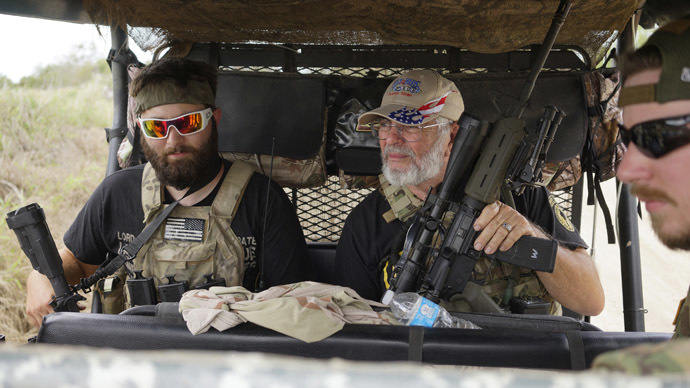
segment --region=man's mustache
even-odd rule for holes
[[[647,201],[650,200],[656,200],[666,202],[676,206],[676,202],[663,192],[657,189],[646,186],[642,186],[638,184],[631,184],[631,193],[636,196],[642,198]]]
[[[383,156],[386,158],[388,157],[389,153],[393,152],[402,154],[406,156],[414,158],[415,157],[414,153],[411,149],[400,146],[393,145],[389,145],[384,148]]]
[[[184,145],[179,145],[174,148],[166,150],[164,150],[163,155],[163,157],[166,157],[172,154],[181,153],[192,153],[196,151],[197,150],[193,147]]]

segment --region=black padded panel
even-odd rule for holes
[[[316,155],[321,145],[324,128],[325,81],[321,76],[295,76],[283,73],[277,75],[269,74],[233,72],[219,74],[217,96],[216,101],[222,112],[219,137],[219,151],[271,154],[272,138],[275,138],[275,155],[297,159],[307,159]]]
[[[212,330],[194,337],[179,319],[145,316],[68,313],[62,312],[46,316],[37,337],[37,343],[81,345],[137,350],[178,349],[227,350],[262,352],[316,358],[338,357],[350,360],[371,361],[407,360],[410,328],[405,326],[347,325],[339,332],[321,341],[307,343],[249,323],[221,332]],[[421,361],[434,364],[555,369],[571,369],[571,350],[564,330],[520,330],[491,327],[485,323],[485,330],[424,328]],[[581,331],[587,367],[599,353],[642,343],[654,343],[667,341],[671,334]]]
[[[332,284],[332,276],[335,259],[335,252],[337,244],[335,243],[308,243],[307,246],[310,259],[315,276],[314,280],[319,282]]]
[[[337,165],[345,171],[345,173],[352,175],[376,175],[380,174],[382,166],[380,151],[379,147],[373,148],[354,147],[346,149],[340,149],[336,151],[336,159]]]
[[[566,113],[547,156],[547,162],[558,162],[567,160],[579,154],[584,144],[586,131],[588,127],[586,101],[584,93],[581,73],[546,73],[539,76],[530,98],[529,103],[522,116],[530,130],[535,130],[537,126],[537,120],[543,115],[543,107],[552,104]],[[453,78],[462,94],[465,105],[465,111],[481,119],[493,122],[502,117],[510,105],[519,96],[525,81],[527,73],[515,75],[491,75],[487,74],[475,75],[458,79]]]

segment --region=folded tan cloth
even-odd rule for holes
[[[205,332],[212,327],[220,331],[228,329],[244,322],[250,322],[308,342],[319,341],[339,331],[346,323],[399,325],[390,312],[374,312],[372,307],[387,307],[381,303],[361,298],[355,291],[350,288],[314,282],[302,282],[272,287],[262,292],[254,294],[242,287],[212,287],[208,290],[192,290],[185,293],[180,300],[179,308],[190,332],[195,335]]]

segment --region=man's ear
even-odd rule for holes
[[[216,122],[216,125],[219,125],[222,115],[222,113],[220,108],[215,108],[213,111],[213,116]]]
[[[445,156],[447,157],[449,156],[451,151],[458,132],[459,130],[459,126],[456,121],[451,124],[451,129],[449,133],[449,142],[445,152]]]

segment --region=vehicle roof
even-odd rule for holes
[[[259,42],[305,44],[389,45],[394,44],[452,46],[483,53],[506,52],[542,42],[560,1],[510,0],[463,0],[442,2],[425,0],[380,0],[375,2],[355,0],[328,1],[312,0],[256,0],[252,1],[228,0],[181,2],[177,0],[122,0],[115,2],[108,0],[11,0],[0,5],[0,13],[4,13],[85,23],[109,25],[113,22],[132,27],[151,27],[150,33],[130,34],[143,49],[152,49],[175,42]],[[574,3],[555,43],[583,48],[595,64],[601,59],[635,11],[641,8],[645,0],[579,0]]]

